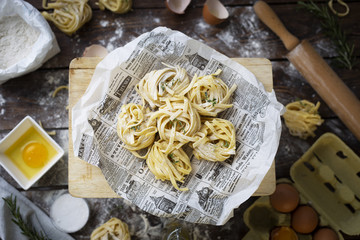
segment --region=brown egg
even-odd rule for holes
[[[292,227],[296,232],[306,234],[310,233],[316,229],[318,222],[318,216],[314,209],[312,207],[308,206],[300,206],[294,211],[292,215],[291,222]]]
[[[229,17],[229,13],[223,4],[218,0],[207,0],[204,5],[203,10],[203,17],[206,22],[211,25],[216,25],[221,23]]]
[[[316,232],[313,237],[313,240],[339,240],[339,238],[336,232],[333,230],[329,228],[322,228],[317,231]]]
[[[270,196],[270,202],[273,208],[278,211],[283,213],[287,213],[292,211],[298,206],[299,202],[299,194],[297,190],[292,185],[285,183],[279,183],[281,184],[277,184],[275,192]]]
[[[83,57],[105,57],[108,53],[107,49],[100,45],[94,44],[85,48],[85,51],[83,53]]]
[[[270,240],[298,240],[298,238],[294,230],[289,227],[278,227],[274,229],[273,229],[270,236]]]

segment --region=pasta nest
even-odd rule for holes
[[[154,174],[156,179],[165,180],[170,180],[172,184],[177,190],[182,191],[187,191],[189,188],[179,188],[177,181],[184,182],[185,176],[189,174],[192,169],[189,157],[187,155],[182,148],[176,148],[173,145],[169,150],[168,143],[164,140],[160,140],[154,143],[146,160],[147,165],[150,171]]]
[[[115,13],[117,13],[122,14],[128,12],[130,9],[131,11],[132,4],[132,0],[99,0],[99,2],[97,3],[99,6],[100,10],[105,10],[105,8]]]
[[[182,94],[186,93],[185,97],[186,96],[198,111],[200,115],[207,116],[211,116],[215,117],[218,113],[228,108],[232,107],[230,96],[235,90],[237,86],[235,84],[229,89],[227,85],[217,76],[221,73],[220,69],[213,74],[198,77],[195,75],[190,84],[185,90]]]
[[[218,76],[222,70],[215,71],[216,73],[200,77],[195,76],[190,83],[186,70],[177,66],[172,67],[166,64],[167,68],[153,71],[145,75],[136,86],[137,93],[142,97],[143,106],[131,103],[121,107],[121,112],[118,117],[117,128],[118,135],[125,145],[124,147],[131,151],[137,157],[145,158],[149,171],[153,173],[156,179],[169,180],[175,189],[186,192],[187,188],[179,188],[176,182],[183,182],[192,169],[189,157],[182,148],[185,144],[190,143],[196,158],[212,161],[224,161],[236,152],[235,131],[233,124],[227,120],[216,118],[212,118],[208,116],[215,116],[220,112],[233,106],[230,101],[230,97],[237,87],[235,83],[230,89]],[[140,157],[137,151],[148,147],[146,155]],[[147,102],[151,107],[145,109]],[[201,119],[200,115],[206,116]]]
[[[93,231],[90,237],[91,240],[105,240],[109,239],[116,240],[129,240],[131,239],[128,227],[128,225],[124,222],[117,218],[113,217],[105,223],[100,226]]]
[[[203,159],[211,161],[223,161],[235,154],[236,143],[235,136],[235,130],[233,124],[229,121],[224,119],[216,118],[203,118],[202,120],[203,124],[201,130],[194,135],[199,139],[190,145],[193,149],[193,153],[197,159]]]
[[[163,99],[174,96],[179,94],[189,85],[190,81],[188,76],[186,70],[178,66],[172,67],[167,64],[168,68],[157,70],[152,71],[144,76],[141,80],[137,86],[138,92],[144,101],[148,102],[151,108],[160,107],[165,103]]]
[[[92,10],[88,3],[87,4],[88,0],[56,0],[56,2],[47,3],[47,0],[43,0],[42,4],[44,9],[55,9],[52,13],[45,12],[47,11],[42,12],[43,17],[48,20],[54,23],[56,27],[66,34],[71,35],[74,33],[92,18]]]
[[[316,105],[310,101],[304,100],[300,100],[298,101],[292,102],[286,105],[286,110],[283,116],[286,125],[291,135],[301,137],[299,138],[305,139],[310,136],[315,138],[315,133],[314,133],[318,126],[320,126],[324,121],[318,113],[318,110],[320,106],[320,101]]]
[[[151,145],[154,141],[157,130],[156,127],[155,122],[152,123],[148,121],[151,115],[151,111],[147,107],[146,110],[143,106],[133,103],[122,105],[120,115],[119,113],[117,124],[117,132],[119,137],[124,144],[124,147],[132,152],[137,157],[145,158],[147,156],[139,156],[135,151],[143,149]]]
[[[169,142],[169,146],[178,141],[177,148],[179,148],[190,141],[197,140],[192,136],[201,128],[201,123],[200,116],[195,108],[194,109],[187,98],[180,99],[174,99],[171,102],[170,99],[166,99],[166,104],[161,107],[157,111],[152,114],[150,118],[150,122],[156,122],[158,131],[160,138]]]

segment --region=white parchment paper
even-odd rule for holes
[[[281,130],[280,116],[283,106],[277,102],[274,91],[267,93],[262,84],[246,68],[200,42],[190,38],[182,33],[163,27],[158,27],[152,31],[144,34],[123,47],[116,49],[104,58],[97,66],[91,81],[85,93],[72,110],[72,120],[74,155],[100,168],[112,189],[122,197],[132,202],[145,211],[161,217],[175,217],[189,222],[224,225],[232,215],[233,210],[246,200],[256,191],[271,165],[278,147]],[[213,73],[218,69],[222,69],[221,78],[230,87],[234,82],[238,86],[233,95],[233,107],[221,113],[219,117],[230,120],[236,128],[236,155],[223,162],[211,162],[197,159],[193,156],[190,148],[186,150],[190,158],[193,169],[180,187],[188,187],[190,191],[180,192],[173,188],[170,182],[157,180],[148,169],[144,160],[135,157],[123,147],[116,133],[116,121],[121,105],[131,102],[140,103],[140,98],[134,88],[144,75],[152,70],[164,68],[163,63],[180,66],[186,69],[191,80],[194,74],[203,75]]]

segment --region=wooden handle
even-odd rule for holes
[[[290,51],[294,48],[299,44],[299,39],[294,36],[289,32],[288,31],[275,13],[270,7],[268,4],[263,1],[259,0],[261,1],[257,1],[254,5],[254,10],[256,14],[264,24],[270,28],[275,34],[279,36],[286,48],[286,49]]]
[[[330,107],[357,138],[360,142],[360,102],[354,94],[316,51],[307,40],[303,40],[296,48],[289,52],[287,56],[290,61],[320,96],[326,103]]]

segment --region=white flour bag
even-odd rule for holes
[[[60,50],[54,34],[49,25],[38,10],[36,9],[30,4],[21,0],[1,0],[0,9],[0,84],[4,83],[6,80],[20,76],[35,70],[41,66],[45,62],[52,57],[57,54]]]

